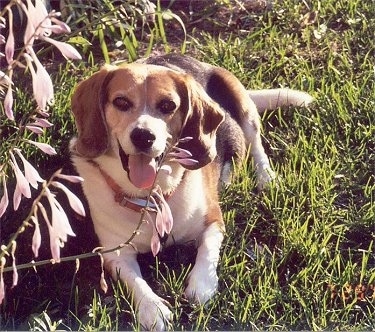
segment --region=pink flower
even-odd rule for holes
[[[181,138],[177,141],[180,143],[185,143],[190,141],[194,138],[192,137],[189,136]]]
[[[105,279],[104,266],[104,259],[102,255],[102,254],[99,253],[99,255],[101,262],[101,268],[102,270],[100,280],[100,284],[101,288],[105,294],[108,290],[108,286],[107,283]]]
[[[56,176],[60,178],[68,181],[72,183],[80,183],[84,181],[83,177],[71,175],[67,175],[59,173],[57,173]]]
[[[30,123],[29,125],[42,127],[43,128],[47,128],[53,126],[53,123],[49,122],[47,119],[39,118],[35,118],[35,122],[34,123]]]
[[[175,161],[181,164],[182,165],[188,166],[192,166],[198,163],[198,161],[194,159],[190,158],[192,157],[192,154],[188,150],[177,147],[174,147],[172,151],[168,153],[168,157],[172,158],[171,159],[171,161]],[[180,142],[182,141],[181,139]]]
[[[42,128],[35,126],[31,125],[27,125],[25,126],[26,128],[27,129],[38,135],[40,135],[44,133],[44,130]]]
[[[158,234],[162,237],[163,237],[165,233],[165,229],[163,217],[161,210],[158,204],[155,199],[151,196],[150,197],[151,202],[155,205],[157,210],[155,220],[155,227],[157,231]]]
[[[1,85],[8,85],[13,84],[11,78],[8,76],[2,71],[0,71],[0,87],[1,89]]]
[[[49,155],[53,155],[57,154],[56,150],[52,147],[49,144],[45,143],[36,142],[31,140],[27,140],[27,142],[36,146],[45,153],[47,153]]]
[[[2,176],[3,188],[3,195],[0,201],[0,218],[2,217],[6,210],[9,204],[8,192],[7,189],[5,175]]]
[[[36,216],[32,216],[31,219],[33,220],[35,227],[35,228],[32,240],[32,250],[34,254],[35,257],[39,257],[38,256],[39,249],[41,245],[41,234],[40,230],[39,223]]]
[[[16,187],[14,191],[13,198],[13,206],[14,210],[17,210],[21,201],[22,195],[21,191],[19,187],[19,186],[16,185]]]
[[[38,113],[47,118],[47,116],[48,118],[50,114],[46,111],[40,110],[41,109],[37,110]]]
[[[170,165],[163,164],[165,165],[161,165],[159,168],[159,170],[161,170],[165,172],[169,175],[172,173],[172,169]]]
[[[173,226],[173,216],[169,205],[166,201],[160,188],[155,189],[157,190],[153,190],[153,194],[155,194],[159,200],[159,204],[156,204],[160,206],[161,214],[163,222],[163,228],[168,235],[171,231]],[[165,236],[163,235],[159,233],[161,236]]]
[[[13,108],[13,100],[14,102],[12,91],[12,87],[9,83],[6,95],[4,99],[4,107],[5,113],[8,119],[14,121],[14,116],[12,108]]]
[[[73,193],[65,186],[61,183],[53,180],[52,185],[62,190],[66,195],[68,199],[70,205],[73,210],[77,213],[82,216],[85,216],[85,210],[82,203],[77,196]]]
[[[12,152],[9,152],[12,160],[10,161],[9,161],[13,169],[14,173],[16,177],[16,186],[13,198],[14,210],[18,209],[22,194],[24,197],[29,198],[31,197],[31,193],[29,183],[28,181],[20,169]]]
[[[13,16],[12,11],[9,7],[8,11],[9,31],[9,32],[5,47],[5,52],[7,63],[10,64],[13,60],[15,44],[15,41],[13,31]]]
[[[78,51],[72,46],[71,45],[64,42],[57,41],[51,38],[47,37],[42,37],[43,40],[48,42],[52,44],[57,47],[62,54],[65,58],[74,60],[78,60],[82,59],[82,58]]]
[[[155,227],[153,227],[153,233],[151,239],[151,250],[154,257],[159,253],[161,246],[159,235]]]
[[[45,110],[48,104],[52,103],[54,95],[53,86],[52,81],[48,73],[44,67],[40,62],[35,53],[31,47],[28,48],[29,55],[25,53],[24,56],[27,62],[27,64],[32,76],[33,88],[33,94],[38,106],[41,110]],[[34,69],[33,62],[34,62],[36,69]]]
[[[67,241],[67,235],[75,236],[65,212],[59,203],[55,198],[55,195],[51,193],[49,189],[45,187],[45,194],[49,202],[51,208],[52,220],[52,226],[58,238],[65,242]]]
[[[44,5],[41,0],[35,0],[35,7],[30,0],[26,0],[27,4],[27,8],[21,1],[20,5],[25,13],[27,17],[27,23],[26,28],[24,34],[24,44],[29,46],[33,45],[35,38],[42,35],[50,35],[51,31],[47,28],[43,27],[43,23],[47,27],[51,25],[50,19],[47,11]]]
[[[1,304],[5,297],[5,286],[3,276],[3,272],[6,261],[7,260],[3,257],[1,257],[0,264],[0,304]]]
[[[38,182],[43,182],[44,180],[45,179],[41,178],[37,170],[33,167],[31,163],[26,160],[19,149],[15,148],[14,150],[18,155],[22,161],[24,166],[25,176],[27,180],[32,187],[36,189],[38,186]]]
[[[150,198],[151,202],[156,206],[157,212],[156,210],[155,224],[153,227],[153,232],[151,240],[151,251],[155,257],[159,251],[161,246],[160,241],[160,237],[162,237],[166,234],[170,234],[173,226],[173,218],[171,210],[163,195],[161,190],[159,187],[154,189]],[[154,194],[156,197],[155,199],[153,196]]]
[[[44,40],[52,44],[58,48],[64,57],[71,59],[81,59],[81,56],[74,47],[66,43],[49,38],[52,32],[57,34],[66,33],[70,33],[70,29],[68,25],[56,18],[60,14],[55,12],[48,14],[46,8],[41,0],[35,0],[35,7],[30,0],[27,0],[27,8],[23,3],[21,6],[25,12],[27,17],[27,24],[24,35],[24,44],[31,48],[36,38]]]
[[[172,157],[179,158],[187,158],[192,157],[192,156],[191,152],[185,149],[180,148],[178,147],[174,147],[172,153],[171,151],[168,155]]]
[[[12,288],[16,286],[17,286],[18,282],[18,274],[16,262],[15,257],[13,257],[12,265],[13,271],[13,277]]]
[[[101,288],[105,294],[106,294],[108,290],[108,286],[106,281],[105,278],[104,270],[103,269],[101,273],[100,284]]]
[[[18,283],[18,274],[16,262],[15,255],[16,248],[17,244],[16,241],[12,241],[11,254],[12,260],[13,276],[13,280],[12,287],[15,287]]]
[[[60,262],[60,254],[61,242],[58,235],[52,225],[49,219],[46,211],[43,205],[42,205],[39,201],[38,206],[47,225],[49,233],[50,245],[50,249],[52,257],[53,258],[55,262]]]
[[[65,23],[57,19],[56,17],[52,16],[51,19],[52,22],[56,24],[55,25],[51,25],[50,27],[53,33],[57,34],[66,33],[70,33],[71,31],[70,27]],[[55,13],[56,16],[61,13]]]

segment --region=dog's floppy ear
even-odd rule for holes
[[[75,143],[74,150],[79,154],[85,157],[92,158],[101,155],[107,150],[109,145],[108,130],[105,121],[104,108],[104,82],[108,81],[111,71],[111,67],[104,67],[99,71],[80,83],[78,85],[73,94],[71,102],[72,111],[75,117],[75,120],[78,132],[78,137]]]
[[[219,126],[223,121],[225,114],[221,107],[213,100],[208,96],[203,87],[190,76],[186,75],[184,80],[185,82],[187,96],[184,99],[182,105],[186,110],[186,116],[181,131],[180,138],[191,137],[192,139],[185,142],[180,142],[178,146],[191,152],[192,154],[192,159],[198,160],[198,163],[194,165],[184,167],[191,169],[197,169],[202,167],[211,162],[216,156],[216,132]]]

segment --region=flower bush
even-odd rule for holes
[[[96,10],[91,21],[85,20],[85,31],[79,29],[72,34],[68,25],[60,20],[61,13],[54,11],[48,11],[43,0],[11,0],[0,11],[0,44],[4,52],[0,54],[0,124],[7,132],[0,144],[0,222],[5,215],[23,208],[22,200],[31,199],[32,203],[29,213],[22,211],[26,216],[12,236],[5,242],[0,237],[0,305],[5,296],[4,272],[13,271],[13,286],[17,286],[19,269],[66,261],[82,259],[98,255],[102,260],[102,254],[120,249],[131,242],[143,222],[152,222],[147,216],[147,208],[141,215],[139,223],[131,236],[115,248],[96,248],[92,252],[61,258],[60,251],[69,236],[75,236],[64,208],[57,199],[56,190],[66,194],[70,207],[78,214],[85,217],[85,211],[80,199],[63,184],[62,180],[75,183],[84,181],[78,176],[61,174],[61,170],[56,171],[48,180],[41,177],[39,167],[31,162],[30,152],[36,149],[47,155],[56,155],[56,149],[48,143],[48,131],[54,125],[50,120],[51,110],[54,100],[54,87],[53,82],[40,55],[47,47],[54,46],[67,60],[81,60],[81,55],[71,44],[55,39],[56,35],[68,34],[71,42],[81,45],[85,51],[90,43],[83,35],[91,33],[98,38],[105,62],[109,62],[109,55],[103,32],[104,26],[111,34],[118,30],[131,61],[137,58],[137,41],[133,29],[126,30],[129,15],[123,16],[129,10],[143,19],[142,24],[153,22],[155,27],[149,26],[151,35],[158,35],[168,50],[162,19],[175,19],[182,27],[186,37],[186,31],[180,18],[169,11],[162,11],[148,0],[122,5],[117,9],[108,2],[96,1],[91,9]],[[147,204],[153,205],[157,213],[151,245],[153,254],[157,254],[161,247],[159,236],[170,233],[173,223],[173,216],[158,186],[152,186]],[[40,221],[48,228],[50,250],[52,259],[16,265],[17,238],[28,227],[33,227],[33,232],[31,247],[34,257],[37,258],[42,241]],[[14,99],[15,92],[29,89],[33,92],[34,105],[29,109],[19,109]],[[188,151],[172,146],[166,156],[182,164],[191,164],[196,162]],[[105,292],[107,288],[102,265],[100,285]],[[150,52],[155,38],[151,36],[146,55]],[[79,16],[79,10],[86,11],[86,6],[74,7]],[[104,3],[109,12],[100,12]],[[164,164],[160,169],[168,172],[168,167]],[[72,12],[68,19],[74,17],[76,12]],[[186,47],[184,42],[181,51]]]
[[[1,243],[0,260],[0,304],[5,296],[5,286],[2,274],[8,259],[12,259],[13,279],[13,287],[17,284],[18,277],[15,254],[17,237],[23,232],[26,226],[34,226],[34,234],[32,240],[32,248],[34,256],[38,258],[38,253],[42,240],[38,221],[43,220],[46,224],[49,232],[50,248],[53,261],[60,262],[60,249],[70,236],[75,235],[70,225],[66,214],[51,188],[58,189],[65,193],[72,209],[80,215],[86,215],[81,201],[60,181],[81,182],[81,177],[70,175],[64,175],[58,170],[48,181],[42,178],[37,169],[24,155],[23,151],[33,146],[50,155],[56,154],[55,149],[47,143],[38,140],[53,125],[48,119],[50,114],[49,109],[53,103],[54,93],[53,83],[49,74],[39,59],[34,47],[36,41],[48,43],[56,47],[66,59],[81,60],[79,52],[71,45],[54,39],[53,35],[70,33],[70,28],[63,22],[58,19],[60,13],[54,11],[48,12],[44,4],[41,0],[30,1],[12,0],[0,11],[0,23],[1,29],[0,44],[4,45],[5,52],[0,54],[1,60],[6,63],[4,70],[0,70],[0,87],[3,100],[0,116],[1,125],[16,128],[16,134],[8,140],[2,140],[0,148],[1,155],[0,164],[1,197],[0,202],[0,219],[9,209],[18,210],[23,199],[30,199],[32,195],[32,188],[40,191],[39,195],[35,198],[30,212],[7,244]],[[33,94],[36,106],[26,117],[26,122],[22,119],[17,122],[14,112],[14,91],[20,82],[14,79],[15,70],[24,70],[30,74]],[[16,53],[15,23],[12,14],[17,11],[21,12],[26,21],[21,48]],[[49,206],[47,210],[44,205],[46,201]],[[7,33],[5,37],[3,30]]]

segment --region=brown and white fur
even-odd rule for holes
[[[305,106],[313,99],[307,94],[299,91],[284,89],[247,91],[234,75],[223,69],[180,55],[168,55],[148,58],[137,63],[105,67],[79,84],[72,98],[72,107],[79,135],[71,143],[72,160],[79,174],[84,178],[83,187],[89,206],[95,229],[102,246],[107,250],[127,241],[133,234],[140,220],[141,210],[123,206],[114,198],[120,191],[126,201],[140,198],[143,203],[153,185],[160,187],[173,215],[174,223],[165,245],[195,241],[198,249],[195,264],[188,277],[185,295],[190,301],[203,304],[211,298],[217,290],[218,280],[216,271],[225,228],[217,194],[221,178],[226,183],[229,179],[232,159],[239,161],[245,156],[245,150],[248,146],[253,157],[260,189],[275,177],[261,143],[259,112],[269,108],[291,105]],[[150,252],[156,213],[149,213],[151,219],[143,224],[130,243],[118,251],[104,255],[105,265],[114,278],[120,277],[132,292],[139,322],[146,329],[164,330],[173,316],[165,300],[156,295],[143,278],[137,260],[137,253]],[[158,162],[172,144],[192,152],[192,158],[198,162],[189,166],[183,166],[175,160],[166,160],[170,172],[160,171],[156,174]],[[178,141],[186,137],[192,137],[187,141]]]

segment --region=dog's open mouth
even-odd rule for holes
[[[119,143],[119,154],[123,168],[128,174],[129,179],[133,185],[139,188],[144,189],[150,188],[154,183],[157,173],[158,166],[161,159],[161,156],[155,158],[145,155],[146,154],[127,155]]]

